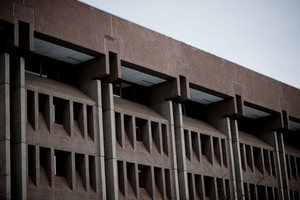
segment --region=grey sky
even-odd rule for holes
[[[184,1],[176,0],[153,0],[149,1],[133,0],[80,0],[87,4],[160,33],[178,40],[225,59],[243,66],[295,87],[300,88],[300,43],[300,0],[295,0],[225,0],[221,1],[213,0],[188,0]]]

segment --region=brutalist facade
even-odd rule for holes
[[[300,151],[299,146],[300,124],[300,90],[292,87],[190,46],[73,0],[47,0],[43,1],[29,0],[1,0],[0,5],[0,190],[0,199],[279,199],[300,199]]]

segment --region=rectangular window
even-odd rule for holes
[[[170,173],[169,169],[165,169],[165,181],[167,196],[169,199],[172,199],[171,190],[171,186]]]
[[[214,157],[216,158],[215,161],[217,161],[218,164],[221,165],[221,150],[220,145],[219,138],[215,137],[213,137],[213,143]]]
[[[122,136],[122,129],[121,114],[116,112],[115,113],[115,118],[116,134],[116,139],[120,146],[123,147]]]
[[[167,129],[167,125],[165,124],[161,124],[162,136],[163,144],[163,148],[164,152],[168,155],[168,138]]]
[[[140,165],[139,165],[138,169],[139,183],[139,187],[144,188],[145,188],[146,184],[146,166]]]
[[[121,161],[118,161],[118,181],[119,189],[123,195],[124,197],[125,195],[125,190],[124,175],[124,170],[123,163],[125,162]]]
[[[256,168],[262,173],[263,173],[262,157],[261,150],[260,148],[254,147],[253,147],[254,163]]]
[[[245,162],[245,155],[244,148],[244,144],[240,143],[240,152],[241,160],[242,168],[245,172],[246,169]]]
[[[133,124],[133,120],[132,116],[126,115],[124,115],[124,120],[125,132],[129,139],[132,146],[133,149],[134,147],[134,133]]]
[[[197,159],[198,159],[199,162],[200,160],[200,151],[199,147],[200,149],[198,134],[197,132],[191,131],[191,133],[192,147],[194,154],[195,154]]]
[[[184,135],[185,147],[186,155],[187,159],[191,160],[190,144],[189,136],[189,132],[188,130],[184,130]]]
[[[40,92],[38,96],[39,112],[39,130],[42,131],[47,131],[47,129],[50,130],[50,123],[52,122],[50,116],[50,112],[49,97],[48,95],[40,94]]]
[[[34,130],[35,128],[35,103],[34,92],[32,91],[27,90],[27,127],[28,125],[31,126]]]
[[[87,127],[88,135],[94,142],[94,110],[93,106],[87,105]]]
[[[161,141],[161,136],[159,130],[159,124],[156,122],[151,121],[151,126],[152,138],[157,149],[160,154],[161,154],[161,144],[160,139]]]
[[[205,158],[212,164],[212,160],[211,143],[210,136],[202,134],[200,134],[201,145],[201,149],[202,159]]]
[[[36,185],[36,155],[35,146],[29,145],[28,146],[28,173],[30,180],[34,183],[32,184]]]
[[[204,181],[205,193],[205,197],[210,198],[208,199],[213,199],[214,197],[214,182],[213,177],[204,176]]]
[[[89,175],[90,179],[89,182],[91,191],[95,192],[96,194],[96,187],[97,189],[96,184],[97,186],[96,181],[96,174],[95,161],[95,157],[93,156],[89,156]]]
[[[226,146],[225,139],[221,139],[222,151],[223,160],[223,164],[226,168],[227,166],[227,151]]]
[[[74,124],[74,128],[75,136],[78,136],[84,138],[84,117],[83,104],[79,103],[73,102],[73,114]]]
[[[160,168],[156,168],[155,166],[154,170],[154,174],[155,182],[156,187],[158,188],[157,195],[159,195],[162,200],[163,198],[163,193],[164,195],[163,186],[163,180],[162,169]]]
[[[66,112],[67,101],[62,99],[57,98],[53,98],[53,122],[59,124],[63,125],[64,123],[65,118],[66,114],[65,112]]]
[[[40,181],[41,185],[49,185],[50,187],[51,173],[51,150],[47,148],[40,147],[40,166]]]
[[[77,190],[82,189],[86,190],[86,175],[85,156],[82,154],[77,154],[76,152],[75,157],[75,161],[76,179],[76,186]]]
[[[136,118],[136,140],[139,141],[143,141],[144,132],[143,128],[145,127],[143,127],[145,123],[145,120],[140,119]]]

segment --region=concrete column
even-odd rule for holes
[[[174,117],[175,139],[177,160],[178,174],[179,182],[182,183],[179,188],[180,194],[180,199],[188,199],[189,195],[188,190],[188,184],[186,166],[186,158],[185,160],[186,155],[185,148],[184,133],[183,122],[181,104],[175,104],[174,107]]]
[[[26,142],[26,109],[25,104],[26,100],[25,79],[25,59],[23,58],[17,57],[12,61],[11,72],[12,93],[11,98],[12,96],[11,104],[12,102],[11,111],[11,130],[12,152],[11,156],[12,160],[12,185],[14,186],[12,189],[12,198],[17,199],[27,199],[27,165],[26,161],[27,157],[26,152],[27,147]]]
[[[9,54],[5,53],[0,56],[0,113],[0,161],[0,199],[11,199],[11,168],[10,161],[11,157],[10,148],[10,141],[11,137],[10,128],[10,92],[9,85],[10,87],[9,70],[9,66],[10,58]]]
[[[81,90],[89,96],[95,101],[96,105],[96,109],[93,109],[94,131],[94,141],[97,145],[95,162],[96,162],[96,190],[97,196],[101,199],[106,199],[106,193],[105,160],[104,145],[103,122],[104,122],[102,110],[102,93],[101,82],[98,80],[94,80],[79,86]],[[84,137],[86,141],[88,137],[87,128],[88,125],[86,120],[84,123]],[[85,120],[88,118],[86,117],[87,113],[86,106],[84,104],[83,114]],[[106,92],[105,97],[109,99],[113,96],[107,96]]]
[[[273,132],[262,133],[261,138],[274,148],[274,161],[276,168],[275,167],[276,173],[275,171],[278,182],[279,195],[279,199],[287,199],[289,198],[288,181],[287,171],[284,159],[285,159],[285,155],[284,144],[282,134],[272,131]],[[270,167],[270,172],[272,169],[272,167]],[[271,166],[272,163],[269,161]],[[269,154],[269,158],[270,160],[270,156]]]
[[[236,180],[236,191],[238,199],[244,199],[243,179],[242,170],[242,166],[240,152],[239,136],[238,129],[237,121],[235,120],[231,120],[230,124],[232,137],[232,147],[233,157],[234,161],[232,161],[233,166],[232,167],[234,168]]]
[[[281,188],[279,188],[281,198],[283,195],[283,199],[285,199],[289,200],[290,198],[289,187],[288,174],[286,162],[285,150],[284,141],[282,133],[278,133],[277,135],[278,147],[278,152],[276,156],[276,158],[278,166],[280,166],[279,173],[281,176],[282,183]]]
[[[170,170],[170,178],[171,184],[170,188],[171,188],[172,199],[178,199],[180,198],[179,189],[177,161],[176,153],[175,134],[175,130],[174,115],[173,106],[171,101],[166,101],[166,102],[158,104],[152,107],[155,110],[162,116],[168,120],[169,122],[169,127],[167,127],[167,136],[168,142],[167,140],[168,148],[168,153],[169,157],[171,157],[172,168]]]
[[[116,151],[116,141],[115,122],[115,118],[113,98],[113,89],[111,84],[103,84],[102,87],[103,117],[104,138],[105,160],[106,183],[107,187],[106,186],[107,198],[110,199],[118,199],[118,178],[117,176],[118,172],[117,168]]]

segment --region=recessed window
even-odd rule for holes
[[[145,178],[146,168],[145,166],[139,166],[138,169],[139,183],[139,187],[144,188],[145,188],[146,176]]]
[[[60,151],[56,150],[55,152],[54,161],[55,169],[54,173],[55,171],[55,176],[66,177],[67,168],[68,162],[67,163],[68,159],[68,155],[69,153],[62,151]]]
[[[53,122],[59,124],[63,125],[63,122],[66,110],[65,111],[65,107],[67,103],[67,101],[62,99],[57,98],[53,98]]]

